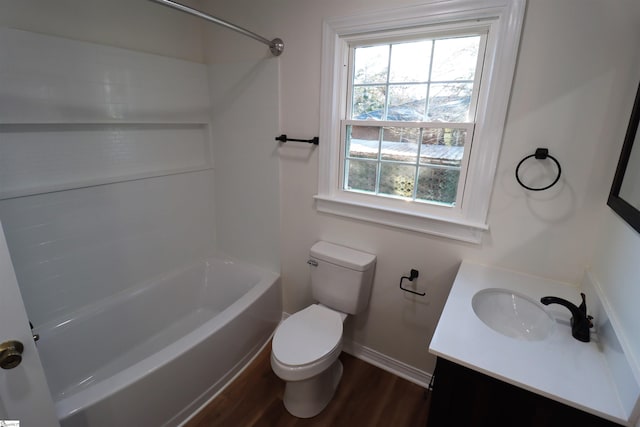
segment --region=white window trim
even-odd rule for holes
[[[474,243],[480,243],[484,233],[489,228],[486,222],[514,74],[526,0],[437,0],[414,6],[382,10],[359,15],[326,19],[323,24],[323,32],[319,166],[319,189],[315,198],[318,211]],[[341,120],[345,119],[346,82],[350,41],[368,33],[418,28],[445,24],[470,23],[475,21],[488,28],[487,50],[481,88],[478,100],[479,108],[473,146],[470,156],[463,207],[459,209],[432,213],[419,212],[411,208],[403,209],[401,201],[396,208],[380,203],[381,197],[349,194],[340,188],[341,139]]]

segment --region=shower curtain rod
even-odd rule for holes
[[[269,40],[261,36],[243,28],[221,19],[179,3],[169,0],[149,0],[166,6],[198,17],[222,26],[254,39],[270,47],[270,51],[274,56],[278,56],[283,52],[284,44],[280,38]]]

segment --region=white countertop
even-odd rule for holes
[[[523,294],[537,301],[544,296],[555,296],[566,299],[578,305],[581,301],[578,289],[570,285],[516,272],[485,266],[464,261],[459,270],[433,337],[429,349],[431,353],[477,371],[568,405],[627,426],[629,418],[621,405],[617,390],[598,342],[598,338],[593,334],[589,343],[580,342],[572,337],[569,322],[571,315],[568,309],[559,305],[541,306],[556,319],[555,329],[546,339],[539,341],[528,341],[511,338],[496,332],[487,326],[476,316],[471,303],[475,293],[486,288],[502,288]]]

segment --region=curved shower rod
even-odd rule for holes
[[[278,57],[284,50],[284,42],[279,38],[269,40],[257,34],[219,18],[210,15],[182,4],[169,0],[149,0],[163,5],[209,21],[227,28],[254,39],[269,46],[271,54]]]

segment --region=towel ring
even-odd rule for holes
[[[517,166],[515,172],[516,179],[519,184],[526,189],[532,191],[542,191],[548,189],[552,187],[559,181],[561,174],[561,166],[557,159],[549,154],[548,153],[548,149],[544,148],[537,148],[534,154],[527,156],[520,161]],[[519,170],[522,164],[528,159],[534,157],[541,160],[549,158],[556,164],[558,170],[557,175],[552,183],[544,187],[535,188],[525,185],[521,180],[519,176]]]

